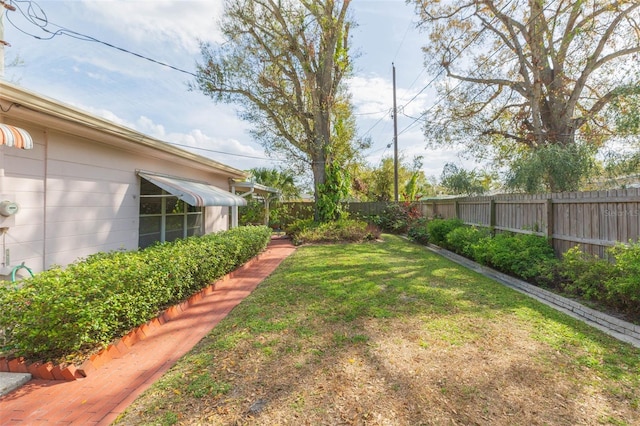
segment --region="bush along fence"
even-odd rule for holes
[[[491,196],[465,197],[442,199],[428,199],[415,203],[424,217],[449,219],[454,218],[461,219],[465,224],[487,227],[497,231],[508,231],[520,234],[531,234],[547,237],[551,242],[556,254],[561,255],[578,244],[584,252],[602,257],[606,256],[606,250],[620,242],[638,241],[640,237],[640,188],[618,190],[539,194],[532,195],[522,194],[506,194]],[[351,214],[362,216],[380,215],[390,203],[372,202],[370,203],[350,203],[346,206]],[[311,203],[295,203],[309,206]],[[292,208],[295,212],[300,208]]]
[[[530,234],[515,234],[505,232],[492,235],[487,228],[465,225],[461,219],[432,219],[424,225],[417,224],[409,229],[408,236],[419,243],[430,243],[458,254],[501,272],[527,281],[538,286],[558,289],[563,293],[577,296],[582,299],[591,300],[625,314],[633,321],[640,323],[640,242],[628,244],[619,243],[606,249],[606,260],[583,252],[577,247],[570,249],[561,259],[557,259],[546,237]],[[634,327],[634,333],[640,332],[640,327]]]
[[[0,305],[4,309],[0,319],[0,355],[0,370],[30,372],[29,365],[38,373],[42,371],[56,379],[69,379],[83,372],[75,369],[56,372],[51,361],[59,362],[77,358],[84,353],[91,353],[102,348],[111,350],[110,342],[140,338],[137,327],[144,327],[170,315],[170,310],[159,316],[163,310],[184,303],[214,282],[253,258],[265,249],[270,239],[271,229],[265,226],[236,228],[225,232],[160,244],[139,251],[100,253],[74,263],[64,269],[56,268],[38,274],[34,277],[21,282],[19,287],[8,286],[0,287]]]
[[[478,197],[469,197],[446,200],[430,200],[421,202],[422,212],[425,216],[447,218],[460,218],[465,224],[483,226],[500,231],[508,231],[521,234],[532,234],[547,237],[551,242],[557,255],[564,253],[578,244],[584,252],[604,257],[607,248],[612,247],[619,242],[637,241],[640,236],[640,188],[618,190],[526,195],[514,194]]]

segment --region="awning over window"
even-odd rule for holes
[[[138,175],[171,194],[186,202],[187,204],[198,207],[209,206],[243,206],[247,204],[243,198],[229,192],[206,183],[162,175],[158,175],[146,172],[138,172]]]
[[[33,149],[33,141],[31,136],[26,130],[13,126],[0,123],[0,145],[5,145],[10,147],[14,147],[22,149]]]

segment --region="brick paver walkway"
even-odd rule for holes
[[[145,339],[132,346],[127,354],[111,361],[92,373],[86,378],[71,382],[32,380],[24,386],[0,399],[0,425],[60,424],[65,425],[109,425],[138,396],[172,366],[199,341],[240,302],[255,289],[260,282],[274,271],[281,262],[296,249],[287,239],[274,238],[264,253],[248,267],[235,272],[232,278],[217,283],[214,292],[188,308],[178,317],[156,329]]]

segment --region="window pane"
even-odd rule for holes
[[[138,244],[139,248],[143,249],[149,246],[158,241],[161,241],[160,237],[160,233],[159,232],[157,233],[142,235],[142,233],[139,237],[139,242]]]
[[[179,214],[184,212],[184,207],[185,203],[177,198],[178,197],[167,197],[166,200],[166,214]]]
[[[141,249],[147,247],[157,241],[161,241],[161,216],[153,216],[149,217],[140,217],[139,230],[139,241],[138,245]]]
[[[179,216],[166,216],[166,225],[165,241],[173,241],[179,238],[183,238],[185,236],[184,223],[184,214]]]
[[[141,178],[141,189],[140,194],[143,195],[161,195],[162,193],[162,189],[143,178]]]
[[[201,213],[202,209],[202,207],[198,207],[190,205],[185,203],[187,207],[187,212],[191,213],[196,212]]]
[[[202,235],[202,214],[192,214],[187,216],[187,235],[189,236],[198,235]]]
[[[140,235],[152,233],[159,233],[161,229],[161,216],[151,216],[147,217],[140,217],[139,232]]]
[[[158,197],[141,197],[140,202],[140,215],[153,214],[161,214],[162,202],[162,198]]]

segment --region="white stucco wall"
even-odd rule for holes
[[[10,122],[5,118],[4,122],[27,129],[34,139],[34,149],[28,150],[0,147],[4,153],[4,175],[0,192],[15,198],[22,208],[5,237],[5,246],[9,249],[11,266],[23,263],[37,273],[54,265],[65,265],[93,253],[120,249],[131,250],[137,248],[138,240],[140,180],[136,173],[137,169],[169,174],[179,177],[202,180],[228,191],[227,178],[178,161],[173,161],[164,154],[155,155],[152,150],[142,154],[138,148],[115,147],[82,137],[21,122]],[[204,219],[206,233],[227,229],[229,207],[207,207]]]
[[[24,263],[35,271],[42,270],[44,249],[45,179],[45,146],[42,130],[24,123],[15,123],[31,133],[34,141],[34,147],[30,150],[23,150],[0,146],[0,170],[4,171],[4,176],[0,176],[0,194],[10,201],[18,202],[20,208],[19,212],[8,221],[9,226],[3,239],[2,263],[6,268]],[[6,266],[3,262],[8,251],[9,262]],[[18,276],[25,275],[23,270]]]

